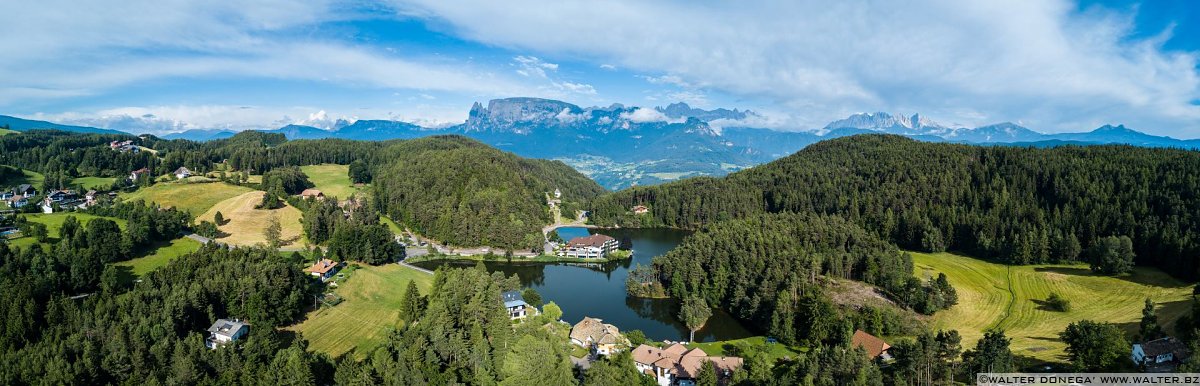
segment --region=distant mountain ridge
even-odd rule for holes
[[[5,115],[0,115],[0,127],[7,127],[12,130],[21,132],[42,129],[84,133],[113,134],[132,135],[122,131],[91,127],[67,125],[59,124],[45,121],[24,119]]]
[[[415,138],[444,134],[460,134],[521,156],[562,160],[610,189],[658,183],[695,175],[722,175],[787,156],[813,143],[827,139],[870,133],[896,134],[923,141],[1044,147],[1068,145],[1125,144],[1136,146],[1200,149],[1200,140],[1185,140],[1146,134],[1121,126],[1106,125],[1088,132],[1044,134],[1010,122],[967,128],[945,126],[919,114],[898,114],[882,112],[854,114],[811,131],[781,131],[755,127],[759,115],[751,110],[700,109],[681,102],[653,108],[633,107],[615,103],[607,107],[582,107],[567,102],[538,98],[521,97],[490,100],[486,105],[476,102],[471,106],[466,122],[448,127],[430,128],[400,121],[378,120],[340,121],[330,129],[301,125],[290,125],[261,132],[282,134],[291,139],[335,138],[372,141]],[[0,126],[11,120],[15,129],[39,127],[86,132],[117,132],[111,130],[64,125],[0,116]],[[231,137],[235,132],[227,130],[189,130],[181,133],[166,134],[163,138],[205,141]],[[709,123],[722,126],[716,131]]]

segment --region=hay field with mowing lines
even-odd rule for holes
[[[251,188],[217,182],[219,183],[162,183],[140,189],[131,193],[124,193],[119,196],[127,201],[142,200],[156,203],[164,207],[173,207],[187,211],[194,216],[198,216],[204,213],[217,204],[228,199],[253,191]]]
[[[326,197],[335,197],[340,200],[344,200],[350,198],[355,193],[359,191],[352,183],[348,175],[348,165],[326,164],[320,165],[310,165],[301,167],[302,171],[315,186],[315,188],[323,192]]]
[[[963,349],[972,348],[986,329],[1001,328],[1012,341],[1011,346],[1014,354],[1048,362],[1066,362],[1065,345],[1057,336],[1070,323],[1084,319],[1120,324],[1132,339],[1137,329],[1145,299],[1150,298],[1157,304],[1159,320],[1170,332],[1176,319],[1188,310],[1192,286],[1153,268],[1139,267],[1131,274],[1115,277],[1093,275],[1086,265],[1052,265],[1008,266],[948,253],[927,254],[913,252],[915,274],[924,279],[944,272],[959,295],[958,304],[948,310],[940,311],[930,320],[932,329],[957,329],[963,338]],[[1052,311],[1042,304],[1052,291],[1070,300],[1072,309],[1067,312]]]
[[[243,246],[251,246],[266,242],[263,232],[272,216],[278,216],[282,229],[281,236],[285,246],[302,246],[307,243],[302,234],[302,227],[300,221],[302,215],[299,210],[286,204],[282,208],[271,210],[254,209],[256,205],[260,203],[265,192],[259,191],[249,191],[217,203],[201,215],[197,217],[197,221],[214,221],[215,213],[220,210],[226,222],[218,226],[219,230],[229,236],[217,238],[216,241],[229,244]]]
[[[422,294],[428,294],[432,283],[433,276],[394,263],[380,266],[362,265],[351,273],[334,292],[343,297],[343,302],[333,307],[326,306],[309,313],[305,321],[287,328],[301,333],[310,343],[309,350],[323,352],[335,357],[353,351],[356,358],[363,358],[385,340],[390,330],[398,326],[400,319],[400,303],[410,280],[415,281]]]

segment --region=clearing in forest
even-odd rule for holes
[[[419,290],[427,295],[431,287],[433,276],[398,264],[387,264],[379,266],[360,265],[352,271],[334,292],[343,298],[342,302],[334,306],[324,306],[309,313],[304,321],[289,328],[302,334],[309,342],[309,349],[336,357],[353,350],[355,357],[361,359],[385,341],[390,331],[400,324],[400,305],[410,280],[415,281]]]
[[[193,183],[173,182],[169,183],[161,183],[141,188],[134,192],[120,195],[127,201],[142,200],[156,203],[164,207],[172,207],[189,212],[194,216],[198,216],[206,212],[218,203],[252,191],[250,188],[218,182],[214,183]]]
[[[1065,345],[1057,336],[1070,323],[1085,319],[1119,324],[1131,340],[1135,339],[1145,299],[1150,298],[1156,303],[1159,321],[1170,332],[1177,318],[1189,310],[1192,285],[1176,279],[1157,269],[1138,266],[1132,274],[1114,277],[1093,274],[1085,264],[1008,266],[948,253],[929,254],[912,252],[916,276],[926,279],[945,272],[958,294],[958,304],[949,309],[937,312],[930,322],[933,329],[957,330],[963,338],[963,350],[973,348],[985,329],[1002,328],[1012,340],[1011,347],[1014,354],[1039,361],[1066,362]],[[1045,300],[1053,291],[1069,300],[1071,308],[1068,312],[1053,311],[1046,307]]]
[[[335,197],[340,200],[344,200],[350,198],[355,193],[360,190],[353,185],[348,175],[348,165],[326,164],[320,165],[310,165],[301,167],[302,171],[315,186],[315,188],[321,191],[327,197]]]
[[[298,209],[286,204],[282,208],[270,210],[254,209],[260,203],[265,192],[259,191],[250,191],[217,203],[201,215],[197,217],[197,221],[214,221],[215,213],[220,211],[224,218],[225,222],[218,225],[219,230],[226,235],[215,240],[222,243],[243,246],[249,246],[266,243],[264,232],[268,225],[271,217],[278,216],[281,226],[281,237],[284,246],[297,247],[303,247],[307,241],[302,237],[301,213]]]

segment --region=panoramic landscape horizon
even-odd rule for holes
[[[1200,6],[1189,0],[730,2],[511,2],[402,0],[100,1],[1,3],[0,64],[0,292],[0,384],[575,385],[583,386],[920,385],[1188,385],[1200,367]]]

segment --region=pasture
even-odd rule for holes
[[[1156,302],[1159,321],[1170,332],[1176,319],[1188,311],[1192,285],[1179,281],[1156,269],[1138,266],[1132,274],[1115,277],[1095,275],[1084,265],[1048,265],[1008,266],[948,253],[929,254],[912,252],[916,275],[924,280],[946,272],[949,281],[958,293],[958,304],[947,310],[937,312],[930,320],[932,329],[957,329],[963,338],[963,350],[972,348],[985,330],[996,328],[1003,329],[1011,340],[1013,354],[1047,362],[1066,362],[1065,345],[1057,336],[1070,323],[1085,319],[1119,324],[1131,339],[1135,338],[1145,298],[1149,298]],[[1050,292],[1056,292],[1070,301],[1071,311],[1065,312],[1052,311],[1044,303]]]
[[[201,247],[200,243],[189,238],[183,237],[154,246],[152,252],[144,256],[125,261],[114,263],[114,265],[129,273],[133,277],[139,277],[149,272],[166,265],[172,260],[180,256],[196,251]]]
[[[253,191],[252,189],[240,186],[221,183],[161,183],[148,187],[143,187],[132,193],[124,193],[119,196],[127,201],[142,200],[156,203],[164,207],[172,207],[187,211],[194,216],[201,215],[217,204],[228,199]]]
[[[302,171],[315,186],[315,188],[321,191],[328,197],[335,197],[341,200],[347,199],[360,190],[352,184],[348,174],[348,165],[326,164],[320,165],[310,165],[301,167]]]
[[[120,229],[124,230],[127,222],[121,219],[97,216],[85,213],[63,212],[47,214],[41,213],[23,214],[24,218],[29,222],[40,223],[46,226],[50,244],[56,243],[61,236],[60,231],[67,217],[74,216],[84,227],[89,222],[98,218],[106,218],[117,223]],[[10,240],[10,245],[25,248],[39,243],[32,237],[27,236],[16,239]]]
[[[218,224],[218,229],[227,236],[217,238],[216,241],[228,244],[243,246],[249,246],[267,243],[263,231],[268,225],[271,217],[278,216],[282,228],[281,237],[283,245],[296,246],[301,246],[306,243],[300,221],[302,215],[299,210],[289,205],[273,210],[256,209],[255,206],[260,203],[265,192],[259,191],[248,191],[239,195],[224,200],[217,203],[197,217],[196,221],[214,221],[216,212],[221,212],[225,220],[225,224]],[[201,185],[215,185],[213,184],[197,184]]]
[[[101,190],[106,190],[111,187],[114,182],[118,179],[114,177],[80,177],[72,180],[70,184],[74,186],[81,186],[84,191],[92,189]]]
[[[398,326],[400,319],[400,304],[410,280],[415,281],[422,294],[428,294],[432,283],[432,276],[398,264],[388,264],[380,266],[361,265],[351,273],[334,292],[343,297],[343,301],[334,307],[325,306],[309,313],[304,321],[288,328],[302,334],[309,342],[309,349],[336,357],[354,350],[356,358],[363,358],[385,340],[390,330]]]

